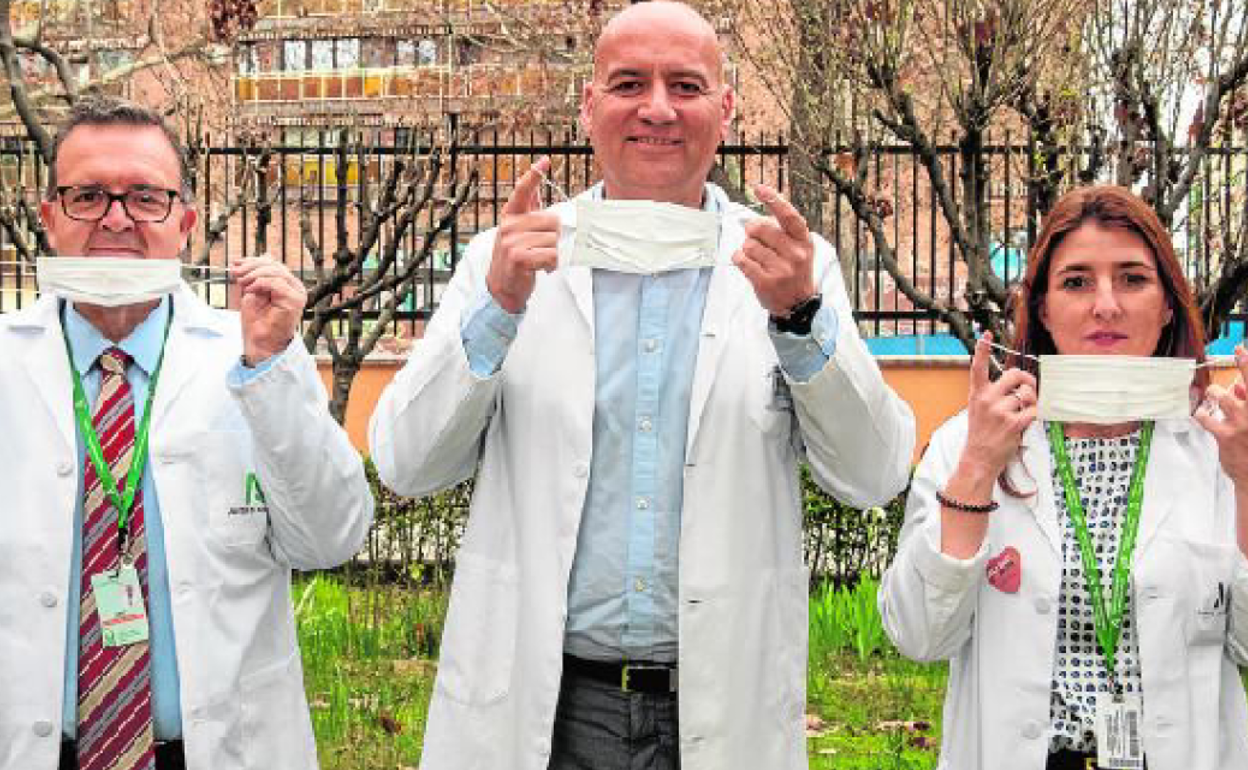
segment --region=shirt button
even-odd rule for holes
[[[55,607],[57,603],[57,599],[56,595],[49,591],[45,591],[40,596],[40,602],[44,607],[49,608]]]
[[[1035,599],[1034,604],[1035,611],[1039,614],[1047,614],[1050,609],[1050,604],[1049,600],[1043,597],[1039,597]]]
[[[643,344],[644,351],[648,353],[653,353],[657,351],[659,346],[658,342],[654,339],[646,339]]]
[[[577,463],[574,468],[574,475],[578,478],[585,478],[588,474],[588,466],[584,463]]]
[[[643,579],[636,579],[634,587],[637,592],[644,592],[646,587],[645,583]]]
[[[53,727],[52,722],[44,720],[38,720],[33,725],[33,732],[40,737],[47,737],[52,733]]]
[[[1030,721],[1026,722],[1022,729],[1022,734],[1024,738],[1033,739],[1040,737],[1041,729],[1038,723],[1031,719]]]
[[[638,510],[647,510],[649,507],[649,503],[648,499],[644,497],[639,497],[636,502],[636,506]]]
[[[57,464],[56,472],[62,477],[70,475],[73,471],[74,466],[69,460],[64,460]]]
[[[644,417],[639,420],[638,427],[641,432],[646,433],[650,432],[653,428],[653,424],[651,419],[647,417]]]

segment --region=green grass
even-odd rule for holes
[[[446,593],[380,584],[348,588],[341,578],[322,575],[297,581],[294,595],[307,690],[323,770],[403,770],[417,766],[424,723],[436,668],[436,649],[446,611]],[[928,770],[935,766],[936,748],[918,748],[917,741],[938,745],[940,708],[945,682],[944,666],[922,666],[900,658],[888,644],[875,609],[875,584],[866,580],[853,591],[816,590],[810,603],[810,652],[807,709],[814,723],[808,743],[811,769],[820,770]],[[913,721],[928,723],[916,731]]]
[[[446,608],[445,593],[383,585],[349,589],[338,579],[319,576],[296,584],[295,605],[307,690],[322,768],[327,770],[384,770],[416,767],[436,666],[434,658]]]

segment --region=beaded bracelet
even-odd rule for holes
[[[935,494],[938,501],[945,507],[955,510],[969,513],[982,514],[986,514],[996,510],[999,506],[998,502],[994,500],[984,504],[976,504],[968,503],[950,498],[941,491],[937,490]]]

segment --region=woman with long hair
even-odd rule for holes
[[[881,585],[880,607],[888,633],[902,653],[918,660],[950,660],[940,768],[952,770],[1131,768],[1217,770],[1248,767],[1248,708],[1237,665],[1248,662],[1248,395],[1242,379],[1227,390],[1211,385],[1203,365],[1205,338],[1195,304],[1168,235],[1149,206],[1124,188],[1104,186],[1077,189],[1062,197],[1042,225],[1016,305],[1015,335],[1004,371],[993,380],[990,336],[979,339],[972,358],[968,406],[935,433],[913,480],[899,550]],[[1248,354],[1238,347],[1235,363],[1248,374]]]

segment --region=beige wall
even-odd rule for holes
[[[886,357],[879,360],[886,380],[910,405],[915,412],[918,428],[915,457],[916,462],[934,429],[965,406],[967,393],[967,358],[963,356],[942,357]],[[355,380],[348,408],[347,428],[354,445],[362,451],[367,451],[367,423],[373,407],[385,386],[405,360],[395,357],[367,363]],[[1221,361],[1215,367],[1214,380],[1226,385],[1234,379],[1235,371],[1228,361]],[[328,362],[322,361],[319,366],[328,388]]]

